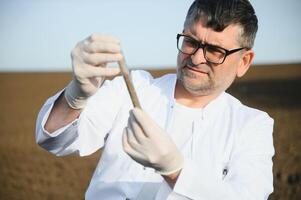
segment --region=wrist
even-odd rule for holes
[[[84,96],[80,91],[77,84],[73,79],[67,86],[65,89],[64,94],[65,99],[67,103],[70,108],[75,109],[77,110],[82,109],[85,107],[88,97]]]
[[[171,187],[173,188],[176,183],[179,176],[181,172],[181,169],[171,174],[166,175],[162,175],[162,176],[165,180],[170,186]]]

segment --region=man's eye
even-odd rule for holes
[[[195,47],[199,44],[197,42],[189,38],[185,38],[184,40],[185,44],[193,47]]]
[[[210,46],[210,45],[206,47],[206,51],[212,53],[223,54],[226,52],[224,50],[214,46]]]

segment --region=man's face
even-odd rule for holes
[[[242,57],[242,52],[236,52],[226,57],[225,61],[221,64],[211,64],[206,61],[204,57],[203,49],[200,48],[194,55],[189,55],[179,52],[177,62],[177,77],[179,81],[187,91],[196,96],[216,94],[226,90],[231,85],[237,74],[237,70]],[[200,21],[188,27],[186,27],[183,34],[191,37],[203,43],[214,45],[230,50],[241,47],[238,43],[238,39],[241,30],[239,25],[230,25],[221,32],[216,32],[213,30],[204,26]]]

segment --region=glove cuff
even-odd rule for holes
[[[73,109],[83,109],[85,106],[87,102],[88,97],[84,97],[80,95],[80,91],[79,91],[77,86],[73,79],[65,89],[64,94],[64,96],[70,108],[71,107]]]
[[[184,165],[184,160],[183,156],[179,153],[178,159],[177,157],[173,162],[173,166],[168,169],[164,169],[156,170],[156,172],[162,175],[169,175],[174,173],[182,169]]]

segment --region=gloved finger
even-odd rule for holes
[[[85,43],[83,46],[83,50],[88,53],[120,53],[121,51],[120,45],[115,43],[109,42],[103,42],[96,41],[89,43]]]
[[[129,126],[132,130],[135,137],[139,142],[141,145],[143,141],[147,137],[143,130],[138,123],[135,118],[131,109],[130,113],[129,120],[128,122]]]
[[[150,137],[150,133],[154,132],[153,131],[153,126],[156,126],[155,122],[147,115],[147,113],[142,110],[138,108],[134,108],[132,111],[134,117],[137,123],[141,128],[147,137]]]
[[[86,39],[89,39],[87,40],[91,42],[98,41],[103,41],[110,42],[118,44],[120,43],[120,40],[112,36],[103,34],[95,33],[94,33]]]
[[[127,130],[125,127],[122,134],[122,143],[124,151],[127,153],[131,151],[131,147],[128,141]]]
[[[133,118],[131,117],[131,113],[128,119],[128,121],[127,128],[130,129],[133,134],[133,135],[138,143],[141,144],[142,140],[142,138],[138,137],[137,138],[137,133],[134,132],[139,131],[139,129],[138,131],[136,126],[134,129],[133,125],[133,121],[132,123]],[[140,130],[141,132],[141,129]]]
[[[137,145],[134,144],[129,141],[130,139],[129,140],[130,135],[129,130],[126,128],[124,128],[122,138],[122,142],[123,148],[126,153],[133,158],[133,157],[141,159],[142,159],[146,156],[143,156],[143,154],[136,150],[139,149]]]
[[[88,77],[106,77],[115,76],[121,73],[119,68],[101,67],[90,66],[86,66],[85,69],[82,69],[83,73],[82,71],[83,76]]]
[[[128,144],[132,147],[138,147],[139,146],[138,142],[139,143],[135,137],[132,130],[128,127],[124,128],[126,129],[126,133],[125,131],[127,138]]]
[[[90,53],[83,52],[82,57],[84,62],[87,64],[95,66],[110,62],[115,62],[119,61],[123,58],[122,54],[118,53],[94,53],[90,54]]]

